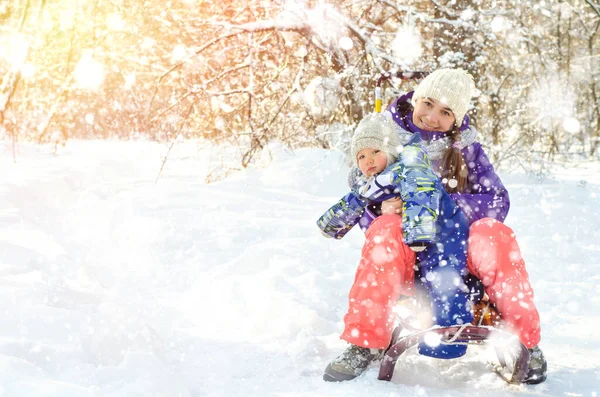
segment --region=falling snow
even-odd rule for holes
[[[158,14],[148,1],[137,14],[112,2],[33,2],[48,5],[37,22],[34,8],[20,25],[19,1],[1,3],[0,65],[4,73],[0,95],[0,136],[6,139],[0,166],[0,287],[2,292],[0,342],[0,396],[122,397],[145,396],[219,397],[425,396],[597,396],[600,391],[600,308],[598,268],[600,261],[600,168],[597,147],[597,41],[598,1],[512,3],[510,12],[500,4],[489,9],[474,1],[463,9],[424,10],[395,5],[403,2],[333,2],[298,0],[236,4],[183,0],[161,4]],[[333,200],[346,192],[348,135],[360,109],[370,109],[371,87],[380,73],[404,68],[428,70],[435,66],[462,66],[478,76],[476,123],[485,145],[506,164],[544,171],[536,174],[497,169],[511,194],[511,211],[506,223],[514,229],[532,283],[522,290],[533,292],[541,315],[542,347],[549,364],[548,380],[540,386],[506,386],[488,366],[491,349],[475,346],[460,360],[436,361],[409,351],[399,362],[393,384],[378,382],[376,364],[354,382],[331,385],[321,381],[323,368],[347,346],[339,337],[364,237],[358,227],[340,241],[322,238],[314,222]],[[443,262],[439,272],[424,277],[452,290],[463,280]],[[125,142],[71,140],[81,129],[128,137]],[[568,159],[558,167],[547,164],[548,151],[585,153],[581,164]],[[251,167],[240,167],[246,137],[262,148]],[[236,147],[183,139],[184,126],[197,135],[235,141]],[[374,262],[390,261],[392,247],[380,238],[372,252]],[[433,44],[457,37],[454,30],[470,32],[454,49],[444,49]],[[293,151],[272,139],[286,136],[298,147],[329,145],[333,150],[303,148]],[[423,308],[408,322],[422,326],[431,315]],[[41,140],[44,130],[52,145],[29,145],[21,136]],[[165,133],[169,142],[135,140]],[[225,9],[222,15],[205,15],[202,11],[213,7]],[[426,343],[438,346],[439,334],[427,334]],[[409,88],[411,83],[394,81],[395,88]],[[524,307],[523,293],[510,297]],[[399,315],[415,315],[414,311],[397,308]],[[18,77],[15,94],[10,89],[13,75]],[[405,162],[415,162],[414,153],[405,153]],[[444,179],[451,188],[459,182]],[[510,259],[522,260],[515,250]]]

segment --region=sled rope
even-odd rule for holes
[[[490,304],[490,302],[488,301],[480,317],[478,324],[478,326],[482,326],[483,321],[485,318],[485,317],[489,310]]]
[[[447,340],[442,342],[444,344],[463,344],[467,345],[469,343],[467,342],[463,342],[455,343],[455,342],[465,329],[471,325],[467,323],[462,325],[453,337]]]

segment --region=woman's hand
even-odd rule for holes
[[[395,197],[389,199],[382,202],[381,209],[382,215],[391,214],[398,214],[398,215],[402,214],[402,209],[403,203],[400,197]]]

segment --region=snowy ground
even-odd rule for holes
[[[549,362],[549,379],[539,386],[508,386],[489,370],[482,350],[474,346],[463,360],[437,361],[409,353],[398,365],[393,383],[379,382],[375,365],[361,378],[340,385],[322,382],[322,370],[346,345],[337,338],[363,237],[358,229],[339,242],[321,237],[315,225],[316,218],[345,192],[345,167],[339,155],[320,150],[299,150],[293,153],[274,146],[272,165],[233,174],[227,180],[207,185],[203,180],[218,154],[190,143],[175,146],[158,183],[154,184],[166,147],[148,142],[71,142],[54,157],[50,148],[19,145],[15,164],[7,146],[0,155],[0,336],[0,396],[109,396],[280,397],[369,396],[597,396],[600,392],[600,266],[600,166],[596,164],[559,171],[546,180],[533,180],[522,174],[502,174],[513,203],[507,223],[514,228],[527,261],[543,323],[542,346]]]

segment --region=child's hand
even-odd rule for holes
[[[398,214],[398,215],[402,214],[402,209],[403,203],[400,197],[394,197],[389,199],[382,202],[381,209],[382,215],[389,214]]]

